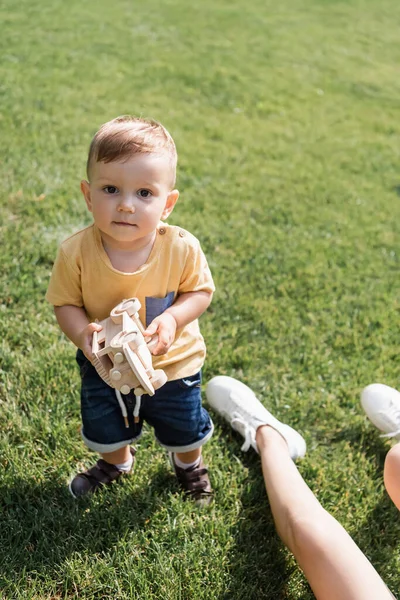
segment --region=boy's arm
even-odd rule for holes
[[[179,295],[175,302],[164,312],[173,316],[176,322],[177,329],[179,329],[198,318],[203,314],[210,304],[214,293],[206,291],[199,291],[197,292],[190,292]]]
[[[158,343],[151,351],[153,355],[160,355],[166,353],[173,342],[175,338],[176,330],[182,328],[199,317],[207,309],[211,302],[213,293],[208,291],[199,291],[197,292],[189,292],[179,295],[174,304],[164,311],[162,314],[155,318],[144,332],[145,336],[149,336],[158,335]]]
[[[97,323],[90,323],[84,308],[71,305],[64,305],[62,306],[54,306],[54,311],[59,325],[61,329],[65,334],[76,346],[82,350],[88,360],[92,361],[92,337],[94,331],[99,331],[103,328]]]

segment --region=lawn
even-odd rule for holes
[[[90,139],[100,124],[120,114],[129,113],[160,119],[175,137],[179,154],[178,186],[182,195],[170,221],[191,231],[201,240],[218,287],[212,306],[200,321],[209,351],[203,381],[217,374],[228,374],[247,382],[276,416],[300,429],[307,441],[309,452],[298,468],[320,501],[347,529],[395,594],[400,588],[400,518],[382,487],[383,458],[392,443],[382,440],[363,415],[359,402],[360,389],[375,380],[398,387],[400,219],[400,84],[399,3],[394,0],[225,0],[191,3],[180,0],[115,1],[3,0],[0,6],[0,121],[1,149],[0,388],[0,597],[5,600],[108,599],[173,600],[312,599],[305,579],[275,533],[257,455],[240,453],[241,440],[214,414],[216,433],[204,451],[215,490],[215,503],[203,511],[182,500],[164,454],[148,428],[139,444],[135,476],[88,500],[75,502],[65,486],[73,471],[95,458],[80,442],[79,381],[72,345],[61,335],[44,295],[59,242],[91,221],[79,191]]]

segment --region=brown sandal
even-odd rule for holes
[[[192,499],[197,505],[207,505],[212,501],[213,493],[208,475],[208,470],[205,466],[202,458],[201,457],[199,465],[188,469],[184,469],[177,466],[174,459],[174,454],[170,452],[170,460],[181,488],[185,493],[185,497]]]
[[[73,497],[76,498],[81,497],[88,494],[93,493],[105,485],[108,485],[122,476],[120,475],[129,474],[124,471],[119,470],[115,465],[108,463],[102,459],[99,459],[95,465],[86,471],[75,476],[69,485],[69,490]],[[131,446],[130,451],[133,458],[131,470],[132,472],[134,466],[136,449]]]

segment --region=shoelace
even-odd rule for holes
[[[232,427],[237,430],[243,435],[245,439],[243,444],[241,448],[242,451],[247,452],[251,445],[255,450],[257,447],[255,437],[255,430],[246,423],[239,413],[234,412],[230,421]],[[238,429],[234,426],[236,425],[242,426]]]
[[[400,435],[400,429],[396,430],[398,431],[391,432],[387,434],[381,434],[380,437],[383,438],[390,439],[388,438],[393,438],[399,435]]]
[[[388,410],[383,413],[385,416],[389,415],[389,416],[394,422],[399,424],[399,428],[396,430],[392,432],[385,434],[383,434],[379,437],[389,439],[397,436],[400,435],[400,412],[396,406],[392,403],[391,403]]]

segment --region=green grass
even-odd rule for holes
[[[205,450],[216,494],[213,506],[201,512],[182,500],[164,457],[149,429],[141,440],[135,477],[88,501],[72,502],[65,485],[75,468],[94,459],[79,440],[79,384],[72,346],[61,336],[44,296],[58,242],[90,221],[79,191],[91,135],[103,121],[127,112],[161,119],[175,137],[178,148],[180,201],[171,218],[201,239],[218,287],[212,307],[200,322],[209,348],[204,379],[226,373],[247,382],[274,413],[303,431],[310,451],[298,468],[325,507],[345,526],[394,592],[400,588],[400,516],[387,497],[382,484],[383,460],[391,443],[381,441],[360,410],[359,391],[374,380],[398,387],[400,216],[400,173],[399,168],[400,96],[398,27],[400,8],[395,0],[281,0],[226,0],[189,3],[182,0],[52,1],[1,3],[0,70],[1,199],[0,450],[0,597],[8,600],[93,599],[233,600],[267,598],[312,599],[307,583],[274,532],[257,457],[240,453],[240,440],[216,417],[216,434]]]

